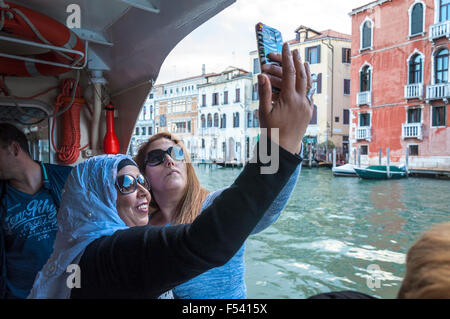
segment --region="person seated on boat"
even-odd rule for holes
[[[160,226],[191,223],[200,215],[201,211],[211,205],[216,198],[228,188],[220,189],[210,193],[201,186],[187,152],[181,141],[175,135],[164,132],[152,136],[146,143],[141,146],[135,159],[140,169],[152,183],[152,201],[150,205],[150,224]],[[246,288],[244,276],[245,268],[244,255],[245,245],[242,246],[229,262],[222,266],[212,269],[189,281],[176,287],[173,291],[176,298],[188,299],[241,299],[246,298]],[[299,165],[279,195],[267,210],[257,226],[253,229],[252,234],[263,231],[277,220],[286,205],[299,177],[301,165]],[[262,103],[271,103],[271,95],[270,81],[267,81],[265,86],[259,89],[263,95],[261,99]],[[309,78],[309,70],[307,66],[300,70],[300,62],[296,51],[294,58],[296,62],[297,72],[306,72]],[[310,102],[305,97],[298,102],[303,104],[305,108],[310,107]],[[297,152],[301,150],[301,139],[298,139]],[[281,86],[281,99],[285,92]],[[307,121],[303,120],[304,125],[307,125]]]
[[[267,164],[261,163],[260,152],[256,151],[254,160],[247,164],[232,186],[223,191],[192,223],[161,227],[148,224],[148,215],[145,211],[145,202],[150,201],[151,197],[138,170],[131,165],[122,166],[121,162],[129,157],[123,155],[94,157],[76,166],[67,181],[58,218],[58,230],[53,253],[47,263],[38,274],[29,298],[155,298],[184,282],[191,279],[212,268],[221,266],[234,256],[287,183],[301,162],[299,142],[303,137],[312,114],[312,105],[306,102],[306,73],[297,56],[294,60],[289,52],[284,54],[283,65],[291,69],[284,74],[280,100],[272,104],[270,83],[266,76],[260,76],[259,81],[262,100],[260,112],[261,124],[265,129],[280,128],[278,144],[271,140],[271,151],[279,150],[278,171],[265,175],[261,171]]]
[[[35,276],[48,259],[53,249],[53,244],[57,230],[57,213],[61,198],[61,192],[72,167],[60,165],[39,163],[33,160],[30,154],[26,135],[15,125],[7,123],[0,123],[0,299],[7,299],[26,298],[33,284]]]
[[[408,251],[406,259],[406,273],[401,286],[397,298],[402,299],[450,299],[450,222],[437,224],[423,234]]]

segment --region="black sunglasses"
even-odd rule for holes
[[[145,189],[150,190],[150,186],[147,180],[144,176],[140,174],[140,175],[136,177],[126,174],[117,177],[115,184],[122,195],[123,194],[130,194],[136,191],[138,187],[138,184],[144,187]]]
[[[166,151],[160,149],[154,150],[151,151],[147,153],[146,165],[152,166],[156,166],[164,162],[166,153],[167,154],[169,154],[172,159],[177,161],[181,161],[185,159],[183,149],[179,146],[171,146],[173,147],[169,147]]]

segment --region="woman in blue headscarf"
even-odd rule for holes
[[[74,168],[66,183],[58,216],[58,228],[53,253],[47,263],[37,275],[34,285],[28,298],[157,298],[177,285],[190,279],[209,269],[225,264],[240,247],[296,168],[301,160],[281,148],[280,168],[277,173],[269,175],[260,174],[261,163],[248,164],[231,188],[225,192],[191,224],[165,227],[148,226],[148,204],[151,200],[148,183],[130,157],[123,155],[105,155],[92,158],[80,164]]]

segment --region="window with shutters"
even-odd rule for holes
[[[208,128],[212,127],[212,116],[213,115],[209,114],[207,116],[207,126]]]
[[[214,127],[219,127],[219,117],[218,113],[215,113],[214,116]]]
[[[224,91],[224,95],[223,104],[225,104],[225,105],[229,103],[228,100],[228,91]]]
[[[219,94],[217,93],[213,93],[212,96],[212,105],[218,105],[219,98]]]
[[[421,110],[420,108],[416,108],[414,109],[408,109],[407,118],[408,123],[421,123]]]
[[[368,145],[361,145],[360,152],[361,155],[368,155]]]
[[[448,71],[449,53],[448,49],[441,49],[435,56],[435,65],[434,63],[435,71],[435,84],[446,83],[448,83]]]
[[[205,107],[206,105],[206,94],[203,94],[202,97],[202,107]]]
[[[233,127],[236,128],[240,127],[240,114],[241,113],[237,112],[233,114]]]
[[[410,18],[411,22],[410,28],[411,36],[419,34],[421,34],[425,31],[423,30],[424,14],[424,8],[422,3],[417,3],[413,5]]]
[[[416,143],[416,145],[409,145],[409,156],[418,156],[419,154],[419,147]]]
[[[349,48],[342,48],[342,61],[343,63],[347,63],[350,64],[351,62],[351,49]]]
[[[410,59],[409,66],[409,84],[415,84],[422,83],[422,77],[423,63],[421,55],[417,54]]]
[[[349,125],[350,123],[350,111],[348,109],[344,109],[343,112],[343,124],[345,125]]]
[[[361,50],[367,49],[371,49],[372,45],[372,22],[370,21],[365,21],[362,27],[361,34],[362,32],[361,46]]]
[[[318,73],[320,74],[317,74],[317,80],[312,83],[313,84],[313,88],[315,88],[315,94],[321,94],[322,92],[322,73]]]
[[[446,126],[446,106],[433,106],[432,109],[432,127],[442,127]]]
[[[370,127],[370,113],[362,113],[364,114],[360,114],[360,127]]]
[[[320,45],[318,46],[310,47],[306,48],[306,61],[310,63],[308,64],[319,64],[320,62]]]
[[[450,0],[440,0],[440,5],[439,12],[440,22],[448,21],[450,17]]]
[[[203,113],[201,116],[201,126],[202,128],[206,128],[206,121],[205,116]]]
[[[360,92],[366,92],[371,90],[371,71],[369,66],[365,66],[361,71],[360,78]]]
[[[344,90],[343,94],[346,95],[350,95],[350,79],[344,79]]]
[[[221,119],[220,128],[226,128],[226,114],[222,114]]]

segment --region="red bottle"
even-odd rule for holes
[[[119,142],[114,130],[114,109],[113,105],[109,104],[105,107],[106,112],[107,130],[103,141],[104,153],[109,154],[115,154],[119,153]]]

